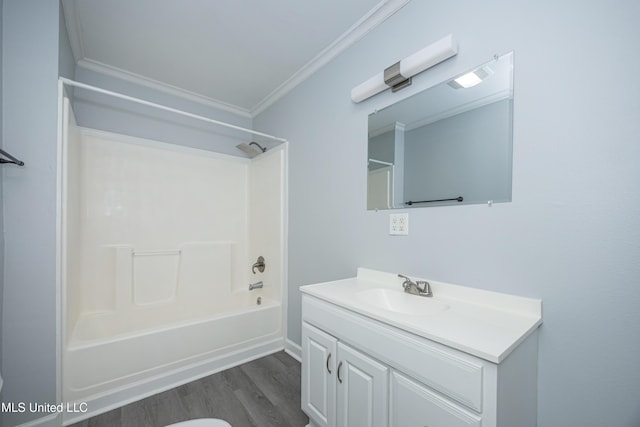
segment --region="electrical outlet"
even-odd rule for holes
[[[389,235],[408,235],[409,225],[409,220],[408,213],[401,214],[390,214],[389,231]]]

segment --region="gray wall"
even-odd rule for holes
[[[75,63],[66,26],[65,18],[62,7],[60,5],[59,12],[59,45],[58,49],[59,53],[58,66],[59,75],[71,79],[75,79]]]
[[[3,174],[0,170],[0,376],[2,372],[2,341],[3,331],[2,333],[3,303],[4,277],[4,228],[3,211],[4,213],[2,192],[3,182],[2,178]],[[2,31],[3,25],[2,20],[4,4],[4,0],[0,0],[0,147],[3,146],[3,73],[2,61],[3,53],[3,35]],[[0,389],[0,401],[2,396],[2,392]]]
[[[290,139],[289,282],[289,339],[300,343],[299,285],[352,276],[358,266],[397,272],[544,299],[544,322],[540,339],[539,426],[637,426],[640,422],[640,372],[635,361],[640,350],[640,293],[637,289],[640,275],[640,205],[638,156],[640,81],[618,77],[640,65],[639,35],[640,4],[633,0],[580,2],[465,2],[414,1],[255,120],[256,128]],[[59,4],[54,0],[5,0],[3,14],[3,147],[25,161],[25,168],[3,168],[5,259],[2,329],[2,371],[5,378],[4,401],[55,401],[55,258],[56,82],[58,70],[69,69],[58,64]],[[494,206],[460,206],[410,210],[410,236],[388,237],[388,212],[366,212],[367,114],[509,50],[516,50],[513,202]],[[460,55],[415,78],[413,86],[394,94],[387,92],[360,104],[350,103],[351,88],[403,57],[451,32],[459,39]],[[34,417],[30,414],[5,415],[2,425],[10,426]]]
[[[353,276],[358,265],[541,299],[544,303],[544,324],[541,329],[539,356],[539,425],[544,427],[591,426],[637,427],[640,423],[640,371],[636,362],[640,351],[640,245],[640,167],[639,80],[619,77],[639,67],[640,3],[634,0],[607,1],[515,2],[493,0],[478,2],[456,0],[448,2],[413,1],[254,120],[255,127],[290,139],[289,276],[289,339],[300,343],[300,285]],[[494,54],[515,50],[513,202],[489,206],[479,205],[410,209],[410,232],[408,237],[388,236],[389,211],[366,212],[367,114],[490,59]],[[393,94],[389,91],[356,105],[350,101],[349,90],[391,64],[452,32],[459,42],[459,55],[415,78],[412,87]]]
[[[79,125],[87,127],[176,144],[234,155],[244,156],[243,152],[236,148],[237,144],[255,140],[268,147],[272,147],[275,143],[249,134],[193,119],[182,117],[170,112],[164,112],[150,107],[142,106],[103,95],[92,93],[82,89],[74,89],[73,108]],[[222,121],[246,128],[252,128],[252,119],[248,116],[243,116],[155,90],[151,88],[120,79],[85,68],[76,67],[76,80],[95,86],[175,108],[195,114]]]
[[[390,163],[394,163],[395,130],[389,131],[379,135],[369,138],[368,143],[368,158]],[[369,165],[369,170],[374,170],[384,166],[384,165],[373,163]]]
[[[24,168],[4,166],[3,173],[4,229],[5,233],[4,297],[2,314],[3,346],[2,370],[4,378],[3,402],[56,402],[56,176],[57,142],[57,80],[59,69],[59,0],[5,0],[3,14],[3,142],[5,149],[25,162]],[[43,415],[28,412],[22,413],[3,413],[2,426],[12,426]]]
[[[250,128],[253,119],[222,111],[87,70],[75,68],[60,6],[57,0],[5,0],[3,15],[3,91],[4,117],[3,137],[4,147],[26,163],[25,168],[3,167],[4,212],[3,225],[5,231],[4,296],[2,315],[2,370],[4,381],[3,402],[56,402],[56,208],[57,130],[57,82],[58,74],[88,83]],[[243,154],[234,147],[238,142],[251,140],[250,135],[223,131],[218,127],[160,114],[153,110],[144,110],[127,107],[123,111],[118,103],[102,104],[102,100],[75,90],[77,97],[76,112],[82,125],[207,149],[216,149],[216,141],[226,138],[221,151]],[[0,421],[1,426],[17,425],[44,414],[27,413],[5,413]],[[142,116],[137,120],[126,114],[131,110]]]

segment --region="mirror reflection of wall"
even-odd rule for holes
[[[405,136],[406,170],[405,201],[418,201],[428,199],[443,199],[463,196],[463,203],[485,203],[489,200],[496,202],[510,201],[511,195],[511,134],[509,119],[511,108],[511,99],[499,101],[453,116],[407,132]]]
[[[389,209],[393,207],[393,188],[394,160],[395,162],[394,148],[395,136],[393,131],[388,131],[381,134],[369,137],[368,182],[367,209]]]
[[[403,204],[404,196],[404,181],[405,171],[404,167],[405,157],[404,143],[405,133],[405,125],[399,122],[395,122],[390,130],[384,130],[378,134],[370,136],[369,143],[368,176],[368,209],[389,209]]]
[[[471,87],[465,87],[453,80],[433,87],[370,115],[369,120],[368,204],[368,209],[382,209],[496,202],[511,201],[513,86],[513,54],[510,53],[475,69],[475,73],[486,79]],[[455,199],[442,202],[430,202],[430,200]],[[456,201],[461,196],[462,202]]]

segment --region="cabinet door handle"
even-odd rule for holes
[[[343,382],[341,378],[340,377],[340,370],[342,365],[342,361],[340,361],[337,368],[337,378],[340,384],[341,383]]]
[[[329,353],[327,357],[326,364],[326,368],[328,373],[330,374],[333,372],[330,370],[329,363],[331,357],[331,353]]]

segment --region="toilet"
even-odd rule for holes
[[[196,419],[175,423],[165,427],[232,427],[230,424],[223,420],[218,419],[206,418],[201,419]]]

